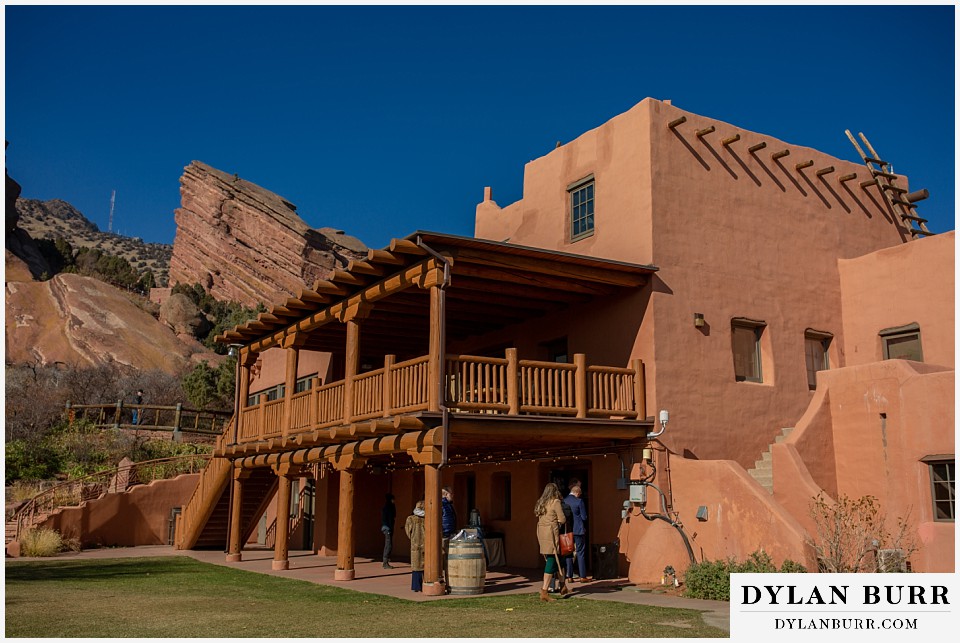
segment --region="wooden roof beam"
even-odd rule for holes
[[[513,269],[489,267],[485,265],[457,263],[454,267],[454,284],[457,275],[462,275],[495,281],[507,284],[517,284],[568,292],[580,293],[592,295],[608,295],[615,291],[612,287],[605,284],[596,282],[584,283],[569,277],[561,277],[541,273],[531,274]]]
[[[382,267],[373,265],[372,263],[365,261],[351,260],[347,265],[346,270],[349,272],[360,275],[382,276],[386,273],[386,269]]]
[[[404,265],[405,261],[400,257],[386,250],[368,250],[367,259],[368,262],[395,266]]]
[[[353,286],[363,286],[370,282],[368,279],[362,276],[351,273],[344,270],[334,269],[328,280],[337,284],[345,284]]]
[[[533,259],[528,257],[495,255],[481,251],[465,248],[459,250],[453,255],[457,261],[499,268],[512,272],[518,270],[547,275],[626,287],[636,287],[646,282],[648,274],[642,273],[619,271],[614,267],[602,267],[579,265],[570,263]],[[459,273],[458,266],[454,266],[454,274]]]
[[[297,299],[306,303],[315,304],[325,304],[331,302],[332,298],[324,294],[320,294],[314,290],[302,289],[297,296]]]
[[[428,252],[412,241],[405,239],[392,239],[389,248],[390,253],[398,254],[396,253],[418,256],[424,256]]]

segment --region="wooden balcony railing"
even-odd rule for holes
[[[573,363],[557,363],[517,359],[516,349],[507,349],[505,358],[464,355],[447,355],[444,361],[444,404],[456,413],[527,414],[562,416],[577,418],[599,417],[632,419],[645,417],[645,404],[642,362],[635,359],[630,367],[587,366],[584,354],[575,354]],[[393,355],[387,355],[382,368],[353,377],[353,398],[349,408],[350,416],[345,418],[344,380],[317,387],[314,379],[312,389],[290,396],[289,434],[426,410],[431,383],[428,377],[428,355],[395,364]],[[267,401],[262,395],[258,404],[242,409],[239,442],[247,442],[282,435],[286,398]]]

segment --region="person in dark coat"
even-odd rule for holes
[[[396,514],[396,508],[394,502],[394,496],[387,492],[385,504],[381,510],[381,530],[384,535],[383,566],[384,569],[393,569],[389,562],[389,558],[392,551],[392,536],[394,529]]]
[[[441,514],[442,542],[442,565],[444,572],[444,577],[445,581],[449,582],[448,569],[448,558],[449,540],[456,532],[457,518],[455,509],[453,503],[453,493],[450,487],[442,487]]]
[[[586,575],[586,529],[587,513],[584,501],[581,499],[582,489],[579,484],[573,484],[568,495],[563,502],[569,509],[573,517],[572,529],[574,534],[575,556],[577,561],[579,576],[574,575],[573,562],[573,557],[565,559],[567,575],[574,581],[582,581],[593,580]]]

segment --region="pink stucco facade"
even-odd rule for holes
[[[892,520],[911,509],[923,547],[911,562],[917,571],[953,571],[953,523],[932,521],[929,472],[921,457],[953,453],[954,233],[909,242],[905,226],[889,212],[877,187],[859,185],[869,177],[863,166],[647,99],[628,111],[525,166],[523,199],[500,208],[488,195],[476,210],[477,237],[659,266],[658,275],[645,292],[537,328],[540,337],[566,335],[572,351],[599,350],[607,360],[640,357],[646,364],[648,412],[669,408],[672,419],[661,441],[673,454],[671,470],[674,507],[707,558],[742,557],[761,547],[776,558],[812,561],[803,545],[810,499],[823,489],[831,496],[876,494]],[[672,527],[631,516],[621,527],[621,551],[627,556],[633,581],[658,579],[665,564],[685,568],[683,548]],[[762,382],[735,381],[732,353],[732,319],[742,317],[764,323],[760,342]],[[915,323],[921,327],[924,364],[882,363],[880,330]],[[569,188],[587,176],[595,180],[595,231],[584,239],[571,242]],[[804,353],[805,331],[830,333],[829,372],[821,373],[817,391],[809,390]],[[769,449],[773,455],[774,497],[744,473]],[[784,443],[770,447],[785,427],[798,427]],[[711,508],[707,522],[693,519],[700,506]],[[876,436],[880,413],[884,413],[885,436]],[[703,314],[705,327],[694,327],[694,312]],[[906,406],[914,410],[908,422],[901,413]],[[683,117],[686,121],[672,129],[668,124]],[[854,172],[858,179],[839,181]]]

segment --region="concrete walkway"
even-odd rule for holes
[[[289,570],[278,571],[272,569],[273,551],[269,549],[244,549],[242,562],[227,563],[222,551],[179,551],[170,546],[140,546],[138,547],[97,549],[58,555],[56,560],[85,559],[109,559],[133,557],[188,556],[202,562],[248,571],[289,578],[361,592],[383,595],[414,601],[446,600],[471,597],[451,595],[432,597],[410,591],[410,565],[402,562],[394,562],[395,569],[383,569],[381,561],[359,557],[355,558],[355,580],[346,582],[333,580],[337,559],[331,556],[318,556],[308,551],[289,551]],[[701,611],[706,624],[729,631],[729,603],[721,601],[690,599],[647,591],[630,583],[625,579],[614,579],[570,584],[574,592],[570,598],[612,601],[669,608],[692,609]],[[498,567],[487,571],[483,596],[537,593],[542,583],[542,574],[536,570]],[[21,558],[6,560],[48,560],[52,559]]]

